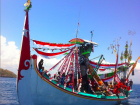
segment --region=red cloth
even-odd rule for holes
[[[117,87],[112,91],[116,94],[120,93],[119,92],[118,87]]]
[[[130,87],[128,85],[127,88],[128,92],[130,89]]]
[[[91,85],[94,86],[94,80],[91,80]]]

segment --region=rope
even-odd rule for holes
[[[63,75],[64,67],[67,65],[63,64],[63,66],[61,68],[60,74],[60,78],[62,78],[62,73]],[[67,61],[68,58],[65,59],[64,64],[66,60]],[[59,83],[60,82],[56,83],[59,84]]]
[[[79,49],[76,49],[76,56],[77,62],[76,60],[77,64],[77,90],[78,88],[78,79],[79,81],[78,76],[78,70],[79,72],[78,63],[78,59],[77,50]]]
[[[81,80],[81,75],[79,63],[78,58],[78,51],[77,53],[78,48],[76,51],[77,62],[77,76],[78,74],[79,71],[80,78]],[[77,77],[77,88],[79,93],[79,89],[80,83],[78,84],[79,81],[78,76]]]
[[[67,56],[60,67],[59,67],[58,71],[59,71],[61,67],[62,67],[65,62],[72,51],[72,50],[68,53],[70,54],[65,55]]]
[[[71,52],[69,59],[67,60],[65,72],[66,74],[66,71],[70,62],[70,61],[72,54]]]
[[[74,93],[74,77],[75,65],[75,56],[74,54],[73,63],[73,85],[72,90]]]
[[[58,74],[56,73],[59,72],[60,69],[69,55],[71,53],[72,49],[69,53],[69,54],[68,54],[62,59],[64,60],[57,71],[54,75]],[[49,79],[51,80],[54,76],[53,76]],[[51,69],[52,70],[54,67],[51,68]],[[65,57],[65,61],[64,59]]]
[[[50,79],[51,80],[54,76],[55,75],[59,72],[59,70],[63,64],[64,62],[63,60],[63,63],[62,63],[57,71]]]
[[[50,71],[58,65],[63,59],[67,57],[67,55],[63,58],[55,65],[50,69],[49,69],[48,73]]]
[[[79,61],[80,60],[77,60],[78,64],[77,62],[78,69],[79,67],[78,72],[79,72],[81,81],[82,81],[80,68]],[[80,89],[81,83],[79,83],[78,88],[78,92],[80,92]],[[80,52],[79,53],[77,51],[77,59],[78,57],[78,53],[79,55],[80,56],[82,56]]]
[[[61,78],[63,73],[63,72],[67,64],[68,60],[70,57],[66,58],[64,63],[66,64],[63,64],[62,68],[61,69]]]
[[[68,57],[67,57],[63,62],[63,63],[59,69],[61,69],[60,73],[61,71],[60,78],[62,78],[62,74],[64,69],[63,69],[65,65],[63,64],[67,61]],[[69,56],[72,52],[72,51],[67,55]],[[58,81],[57,86],[59,83]]]
[[[90,60],[90,61],[94,59],[98,58],[102,55],[100,55],[96,57]]]
[[[64,85],[64,89],[65,89],[68,77],[69,77],[69,73],[71,68],[73,56],[73,53],[70,60],[70,63],[67,74],[66,80]]]
[[[71,57],[72,53],[71,53],[69,58],[67,60],[66,64],[65,64],[63,69],[62,67],[61,74],[60,78],[62,78],[62,75],[64,72],[65,74],[69,63],[69,61]],[[62,71],[66,70],[65,71],[65,72]],[[65,80],[64,82],[66,82]]]

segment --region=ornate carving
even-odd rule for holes
[[[30,66],[31,61],[29,60],[25,60],[24,64],[26,68],[27,67],[31,67]]]

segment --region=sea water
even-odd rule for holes
[[[19,105],[17,96],[16,83],[16,78],[6,78],[0,77],[0,105]],[[132,88],[133,88],[133,90],[130,95],[130,96],[127,102],[121,105],[140,105],[140,84],[134,84]],[[45,104],[47,105],[47,103]]]
[[[6,78],[0,77],[0,105],[19,105],[17,98],[18,100],[17,96],[16,83],[16,78]]]

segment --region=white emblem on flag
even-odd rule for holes
[[[26,29],[23,30],[23,34],[26,38],[27,36],[27,34],[28,30]]]

